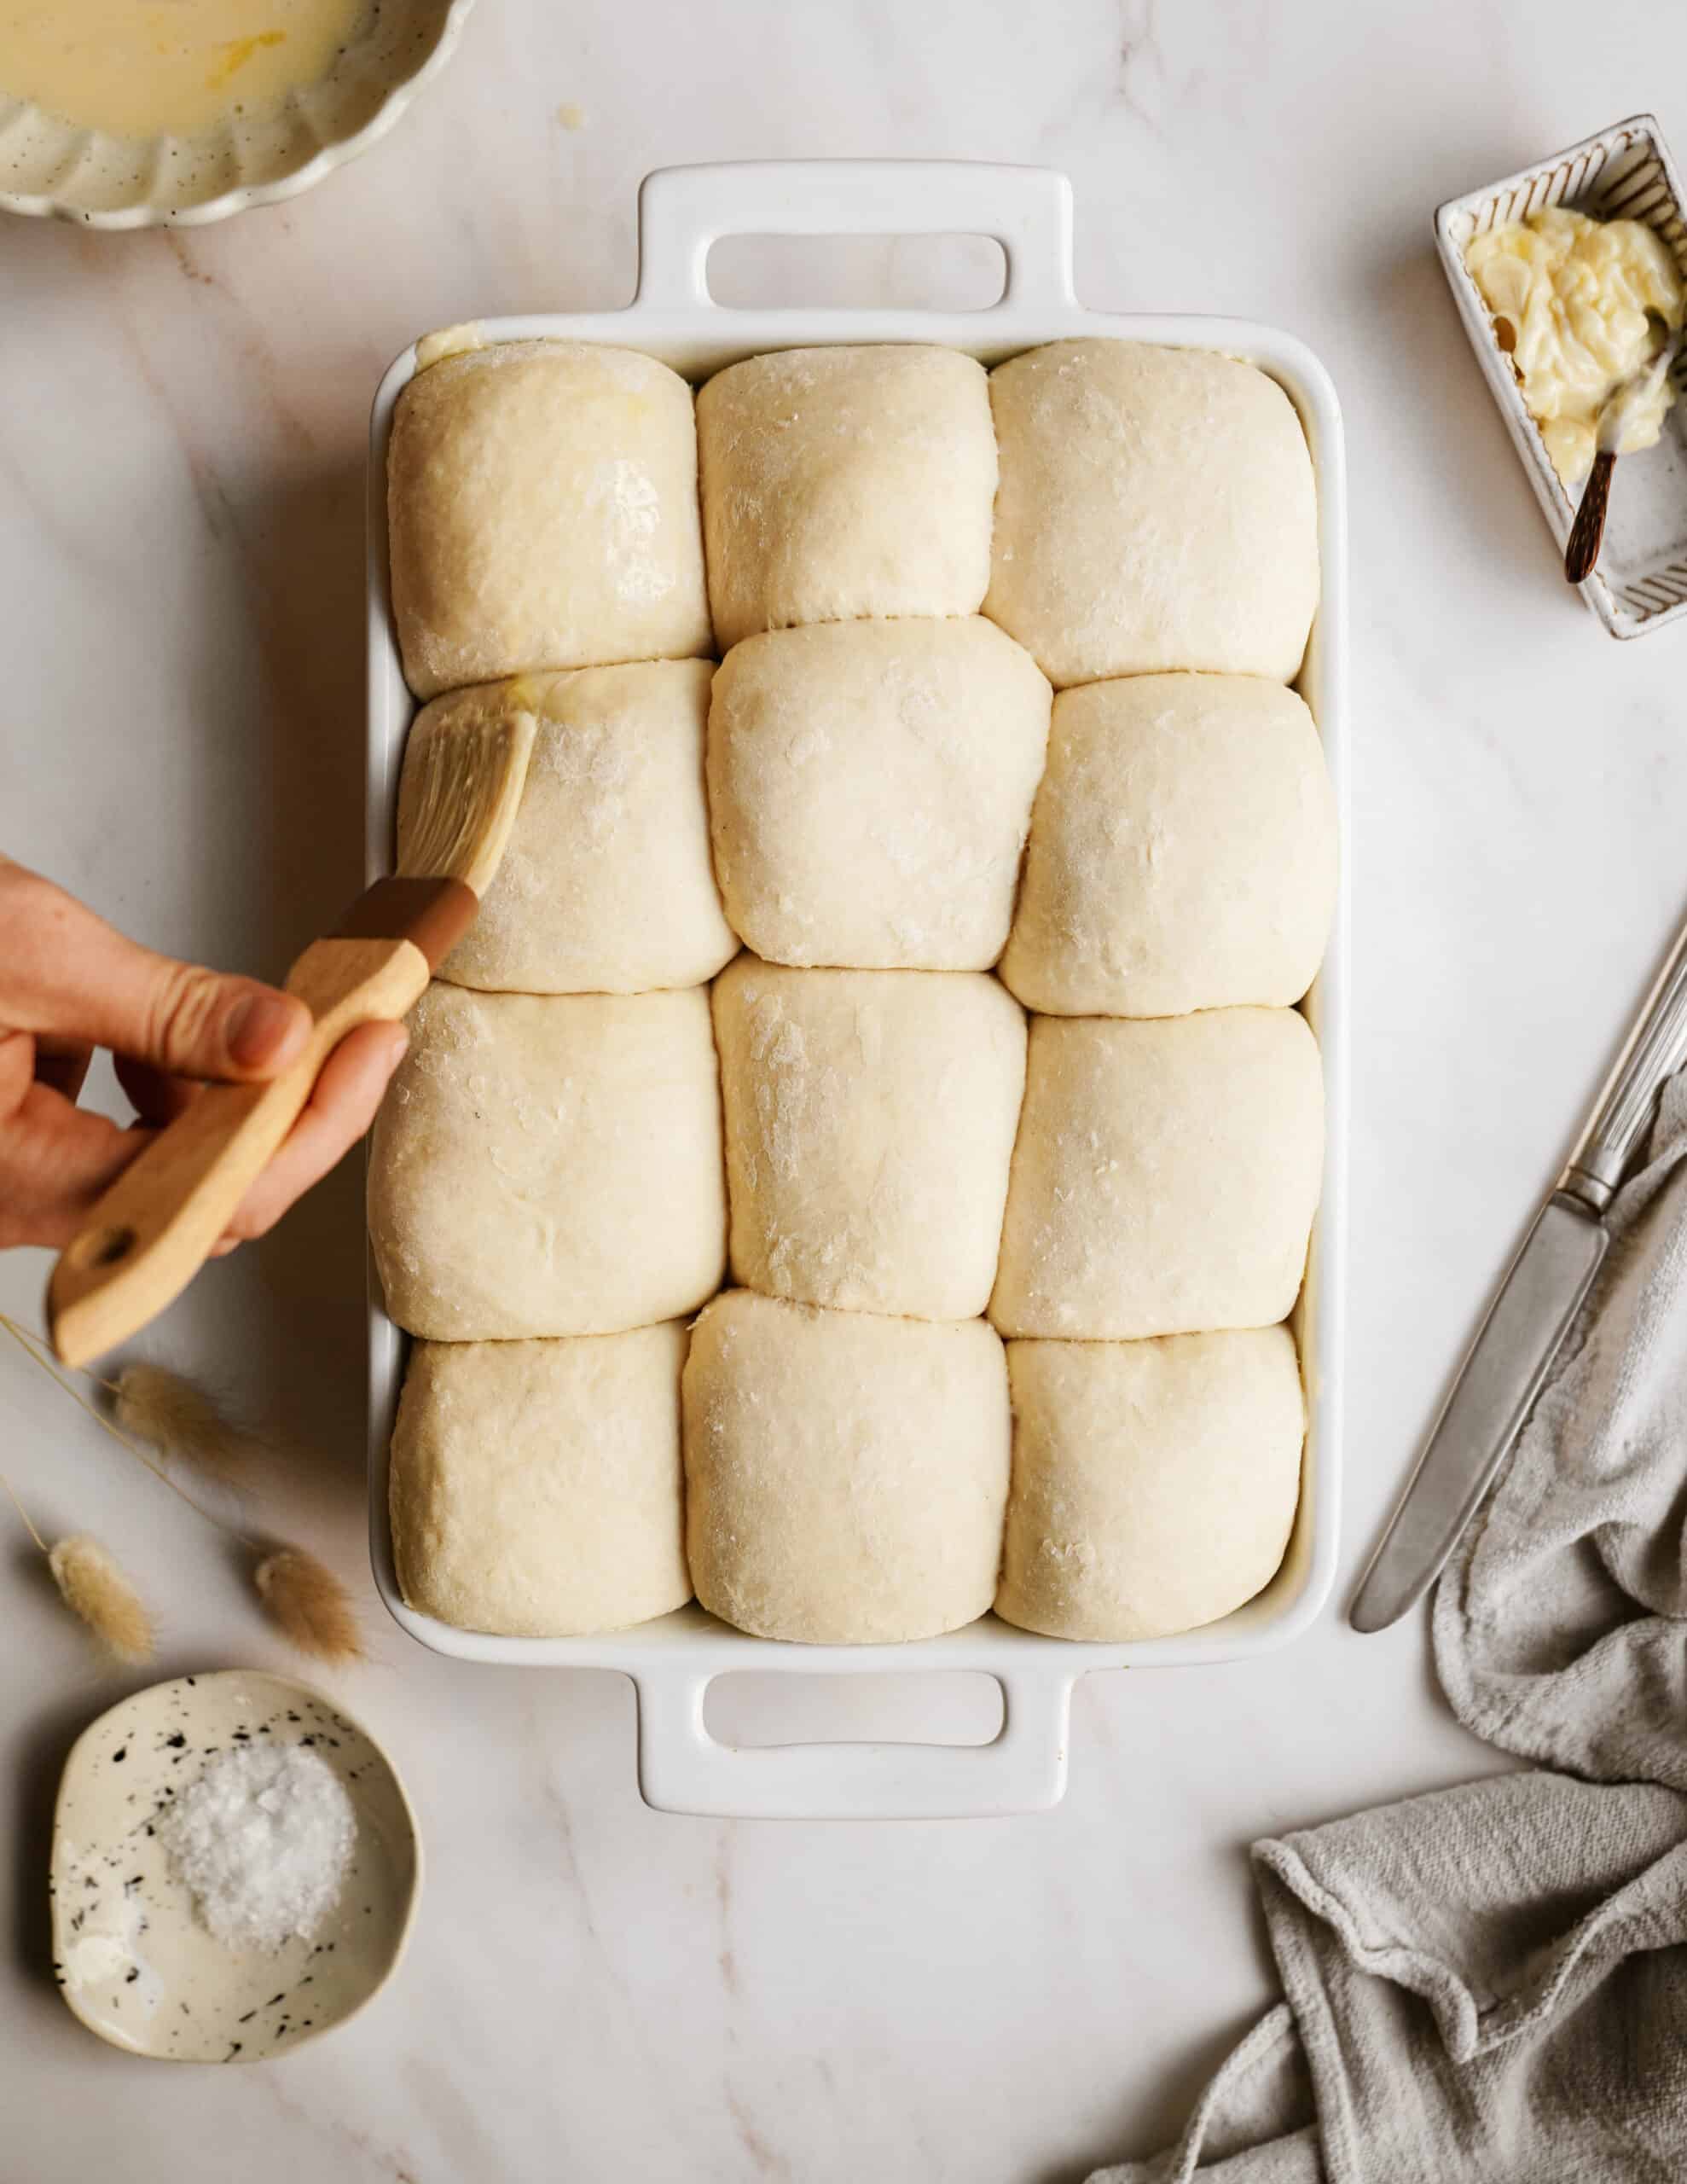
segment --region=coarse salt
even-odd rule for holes
[[[274,1950],[294,1935],[310,1938],[338,1898],[356,1845],[357,1820],[351,1800],[337,1774],[315,1751],[301,1745],[249,1745],[219,1754],[175,1801],[158,1825],[158,1838],[194,1898],[198,1913],[212,1935],[229,1947]]]

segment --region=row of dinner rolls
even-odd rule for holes
[[[1159,673],[1052,693],[1028,654],[986,620],[820,624],[748,638],[716,670],[705,661],[656,662],[523,677],[455,692],[424,707],[411,731],[405,782],[421,776],[425,751],[438,738],[472,738],[515,712],[536,720],[535,751],[509,846],[472,926],[442,966],[445,979],[491,991],[615,993],[691,986],[715,976],[742,943],[766,961],[798,967],[999,971],[1014,996],[1041,1014],[1153,1017],[1221,1006],[1292,1006],[1313,983],[1327,933],[1337,880],[1335,807],[1315,724],[1296,694],[1258,677]],[[401,793],[398,846],[405,848],[412,813]]]
[[[740,956],[709,994],[700,990],[629,996],[488,995],[435,984],[412,1013],[410,1044],[375,1124],[368,1186],[371,1236],[390,1313],[403,1327],[427,1339],[469,1341],[621,1332],[698,1309],[724,1279],[794,1302],[936,1321],[987,1315],[1005,1335],[1112,1339],[1267,1325],[1289,1315],[1301,1281],[1323,1164],[1322,1078],[1314,1038],[1296,1010],[1239,1008],[1157,1019],[1033,1019],[987,974],[789,970]]]
[[[936,1635],[994,1610],[1020,1626],[1067,1638],[1121,1641],[1170,1635],[1217,1618],[1252,1596],[1278,1568],[1294,1517],[1304,1417],[1294,1343],[1280,1327],[1119,1344],[1002,1340],[981,1321],[936,1324],[796,1306],[733,1289],[711,1303],[690,1332],[678,1321],[610,1337],[416,1347],[393,1440],[391,1502],[397,1575],[409,1603],[458,1626],[512,1635],[566,1635],[619,1628],[667,1612],[691,1598],[753,1635],[820,1645],[891,1642]]]
[[[755,357],[718,371],[699,392],[655,359],[606,346],[537,340],[460,350],[419,372],[400,397],[388,456],[391,591],[405,671],[418,696],[529,671],[704,655],[764,630],[867,618],[988,616],[1023,644],[1056,687],[1171,668],[1292,678],[1301,664],[1319,593],[1315,488],[1306,439],[1283,389],[1251,365],[1209,352],[1085,339],[1028,351],[989,372],[959,351],[918,345],[793,350]]]

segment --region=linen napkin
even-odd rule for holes
[[[1607,1262],[1509,1461],[1439,1583],[1432,1616],[1436,1670],[1453,1711],[1479,1737],[1541,1765],[1254,1845],[1256,1879],[1285,1996],[1220,2068],[1177,2145],[1151,2160],[1098,2171],[1091,2184],[1526,2184],[1687,2179],[1687,1072],[1666,1087],[1646,1163],[1613,1201]]]

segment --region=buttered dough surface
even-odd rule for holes
[[[716,869],[733,928],[764,959],[792,965],[981,971],[995,963],[1007,936],[1021,857],[1047,741],[1051,689],[1030,657],[989,622],[978,619],[865,620],[765,632],[733,648],[716,677],[709,723],[708,779]]]
[[[812,1644],[898,1643],[959,1628],[988,1612],[1063,1638],[1122,1641],[1197,1628],[1249,1600],[1279,1567],[1296,1507],[1305,1409],[1288,1316],[1301,1287],[1323,1165],[1322,1070],[1299,1000],[1315,975],[1336,901],[1335,811],[1315,725],[1293,692],[1319,594],[1312,458],[1288,398],[1254,367],[1214,356],[1081,340],[998,366],[920,345],[789,351],[727,367],[698,394],[653,360],[581,343],[443,344],[400,399],[388,464],[394,618],[425,740],[529,712],[538,739],[507,855],[478,917],[419,1006],[371,1150],[369,1231],[390,1312],[417,1337],[392,1449],[391,1531],[406,1599],[459,1627],[534,1637],[612,1629],[668,1612],[687,1597],[753,1635]]]
[[[1058,688],[1107,677],[1182,669],[1292,679],[1299,671],[1319,592],[1316,497],[1310,453],[1296,411],[1280,386],[1254,366],[1211,353],[1087,338],[1029,351],[997,367],[990,380],[1001,468],[987,613],[1029,648]]]
[[[699,393],[697,415],[710,601],[718,642],[723,650],[762,630],[869,616],[963,616],[977,613],[988,584],[997,459],[986,376],[975,360],[941,347],[900,346],[797,349],[751,357],[717,373]]]
[[[387,461],[391,599],[407,679],[419,697],[532,671],[702,655],[712,650],[702,559],[693,396],[684,380],[650,357],[600,345],[533,340],[452,353],[415,375],[398,399]]]
[[[683,1545],[680,1382],[687,1341],[683,1324],[671,1321],[623,1333],[558,1340],[415,1344],[411,1354],[393,1437],[389,1493],[395,1560],[401,1589],[409,1605],[461,1629],[522,1636],[564,1636],[617,1629],[670,1612],[691,1597]]]
[[[1286,1327],[1272,1327],[1129,1342],[1013,1341],[1007,1349],[1014,1422],[1013,1466],[997,1613],[1017,1625],[1061,1638],[1118,1642],[1183,1633],[1231,1612],[1267,1585],[1280,1566],[1297,1507],[1306,1413],[1294,1341]]]
[[[733,1278],[747,1287],[813,1304],[931,1319],[963,1319],[983,1312],[994,1284],[1013,1140],[1024,1082],[1026,1033],[1023,1013],[997,982],[984,974],[787,969],[741,955],[714,985],[714,1008],[725,1109]]]
[[[411,1043],[376,1118],[369,1169],[369,1230],[390,1315],[413,1334],[452,1341],[618,1332],[693,1310],[718,1287],[725,1269],[726,1213],[717,1071],[704,990],[627,996],[490,995],[435,983],[410,1015]]]
[[[441,979],[483,990],[541,993],[637,992],[705,983],[736,950],[737,942],[722,914],[712,869],[702,766],[712,665],[691,660],[646,663],[524,677],[452,694],[426,706],[412,727],[406,749],[405,786],[432,736],[472,737],[513,711],[532,713],[537,729],[519,810],[501,864],[469,929],[440,967]],[[412,815],[402,785],[397,839],[403,854]]]
[[[1031,1025],[1026,1094],[1016,1145],[991,1320],[1004,1334],[1110,1340],[1272,1324],[1288,1316],[1301,1287],[1324,1159],[1322,1077],[1317,1044],[1302,1016],[1290,1009],[1233,1008],[1142,1022],[1037,1017]]]
[[[1261,677],[1183,674],[1128,677],[1064,691],[1055,703],[1047,767],[1037,793],[1020,895],[1000,975],[1025,1006],[1048,1014],[1160,1017],[1231,1005],[1292,1006],[1308,991],[1323,956],[1336,895],[1336,806],[1317,729],[1296,694]]]
[[[687,1553],[697,1598],[722,1619],[758,1635],[813,1643],[893,1642],[928,1636],[971,1623],[989,1608],[996,1585],[1008,1475],[1010,1424],[1006,1366],[1000,1340],[981,1321],[939,1325],[868,1314],[816,1310],[733,1290],[714,1301],[696,1321],[683,1380]]]

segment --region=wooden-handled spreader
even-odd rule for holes
[[[49,1285],[48,1318],[53,1348],[64,1364],[79,1367],[132,1335],[174,1301],[213,1251],[242,1199],[299,1117],[330,1053],[348,1033],[365,1022],[401,1019],[425,990],[432,973],[470,924],[501,859],[522,794],[536,727],[532,715],[519,713],[493,723],[450,724],[411,738],[400,791],[398,869],[366,891],[333,935],[313,943],[292,967],[285,990],[306,1003],[315,1020],[305,1049],[281,1075],[262,1083],[208,1085],[120,1175],[61,1256]]]

